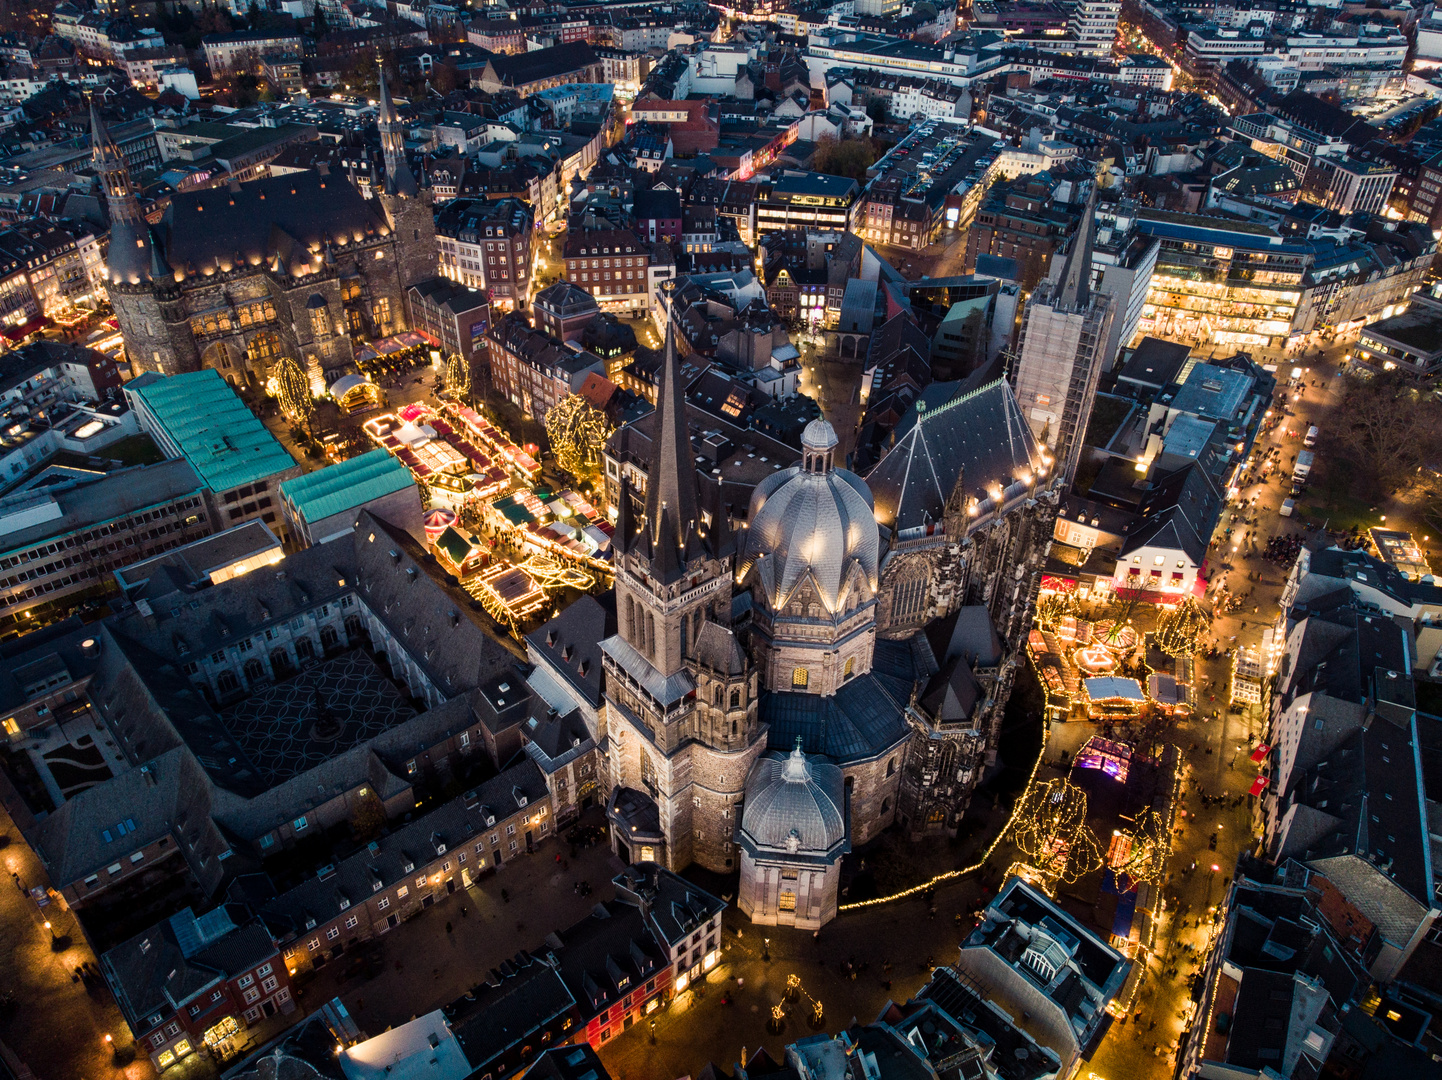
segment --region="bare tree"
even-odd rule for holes
[[[1349,380],[1339,407],[1332,412],[1335,419],[1327,440],[1336,451],[1328,456],[1336,468],[1351,465],[1352,488],[1358,493],[1405,492],[1419,481],[1419,470],[1442,450],[1442,407],[1433,396],[1420,394],[1409,378],[1392,371],[1367,380]]]

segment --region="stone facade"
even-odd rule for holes
[[[106,187],[112,225],[107,287],[133,370],[172,374],[211,366],[234,385],[264,386],[280,357],[294,356],[308,372],[317,393],[354,359],[353,339],[384,337],[409,327],[405,293],[410,285],[436,275],[437,253],[429,189],[405,184],[406,195],[389,191],[368,202],[345,178],[317,170],[177,194],[157,224],[143,218],[124,159],[97,116],[93,118],[93,162]]]

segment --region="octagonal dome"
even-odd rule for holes
[[[860,476],[832,465],[837,438],[831,424],[817,419],[803,432],[803,464],[767,476],[753,491],[739,574],[744,583],[759,583],[772,610],[780,611],[801,586],[810,581],[830,615],[846,609],[854,591],[873,597],[877,588],[880,545],[871,492]]]

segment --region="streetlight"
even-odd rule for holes
[[[770,962],[769,949],[769,937],[763,937],[763,961]]]

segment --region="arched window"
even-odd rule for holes
[[[718,706],[723,705],[724,688],[718,685],[714,691],[714,703]]]
[[[345,619],[344,624],[344,629],[348,639],[352,643],[357,642],[361,637],[363,633],[363,625],[359,615],[352,614]]]
[[[893,775],[895,771],[895,758],[893,758],[888,761],[886,775],[889,777]]]
[[[293,670],[294,664],[288,652],[282,648],[277,648],[271,652],[269,659],[272,671],[277,678],[282,677]]]
[[[258,658],[252,657],[246,661],[243,667],[243,673],[247,681],[253,683],[262,680],[265,676],[265,671],[264,666]]]
[[[848,657],[845,663],[844,670],[844,678],[849,679],[855,674],[855,657]]]
[[[239,683],[234,673],[228,670],[220,672],[217,677],[216,684],[218,693],[223,696],[236,692],[239,688]]]
[[[735,709],[740,707],[741,701],[741,696],[739,688],[731,690],[730,708]]]
[[[883,814],[887,813],[890,809],[890,802],[889,798],[884,799],[882,804],[881,811]]]
[[[303,636],[296,639],[295,644],[296,652],[300,661],[304,663],[314,659],[315,655],[315,645],[312,639],[307,636]],[[334,637],[334,630],[332,634]]]
[[[339,636],[335,628],[329,625],[321,626],[320,633],[320,639],[322,648],[328,650],[336,647],[339,643]]]
[[[738,722],[733,719],[731,723],[731,734],[734,736],[738,734]]]

